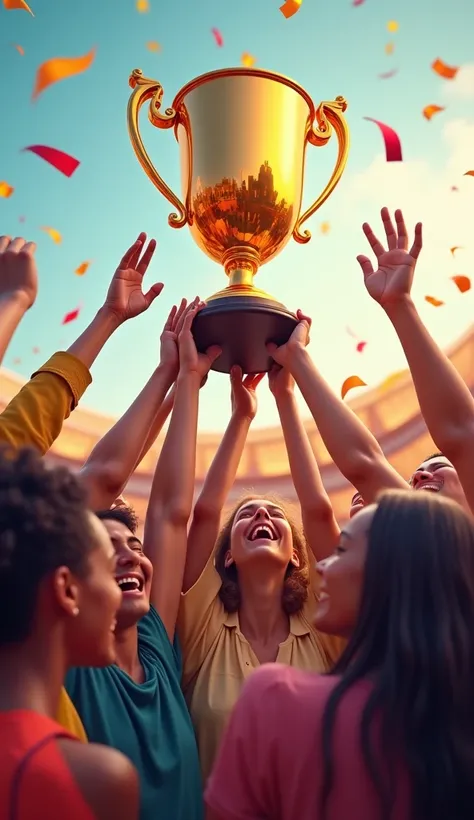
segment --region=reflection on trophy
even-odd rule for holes
[[[343,98],[321,103],[317,109],[304,89],[288,78],[260,69],[233,68],[211,72],[194,79],[179,91],[171,108],[161,111],[163,89],[158,82],[144,78],[137,68],[128,81],[133,90],[128,104],[128,123],[130,138],[137,157],[146,174],[175,210],[167,219],[171,227],[180,228],[187,224],[196,243],[209,257],[223,266],[228,278],[228,286],[207,299],[206,307],[198,314],[193,325],[193,332],[198,349],[203,351],[213,344],[219,345],[223,351],[212,369],[228,373],[233,364],[240,365],[244,373],[265,372],[272,365],[265,346],[269,342],[284,344],[297,324],[296,316],[268,294],[254,286],[254,277],[259,267],[276,256],[293,236],[298,243],[307,243],[312,235],[301,227],[328,198],[341,178],[347,159],[349,143],[348,129],[343,113],[348,105]],[[139,132],[139,113],[142,105],[150,99],[149,120],[160,129],[173,128],[180,147],[182,184],[182,202],[172,191],[157,172],[145,148]],[[306,145],[323,146],[330,138],[334,128],[339,146],[335,169],[326,187],[310,208],[300,215]]]

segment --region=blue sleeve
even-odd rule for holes
[[[176,675],[181,679],[182,671],[182,653],[176,633],[172,645],[163,623],[156,609],[150,605],[150,610],[148,614],[141,619],[138,624],[138,632],[139,642],[141,646],[158,655],[160,661],[165,662],[172,667]]]

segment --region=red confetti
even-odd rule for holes
[[[62,325],[68,324],[69,323],[77,319],[79,315],[80,311],[80,308],[76,308],[76,309],[70,312],[65,315],[62,321]]]
[[[219,48],[223,46],[223,38],[220,32],[217,28],[212,28],[211,31],[214,37],[216,44]]]
[[[364,350],[367,344],[367,342],[365,341],[360,341],[356,346],[356,351],[360,353],[362,353]]]
[[[375,123],[379,128],[383,136],[386,154],[386,162],[395,162],[403,160],[402,153],[401,143],[397,133],[389,126],[375,119],[367,117],[364,117],[365,120]]]
[[[378,75],[380,79],[388,79],[393,77],[398,73],[398,69],[394,68],[386,72],[381,73]]]
[[[48,146],[38,145],[25,147],[23,150],[32,152],[50,164],[55,168],[66,176],[71,177],[81,163],[70,155],[60,150]]]
[[[353,0],[352,5],[356,7],[361,5],[366,1],[364,0]]]

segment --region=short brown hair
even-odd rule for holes
[[[303,534],[296,524],[288,514],[286,505],[275,496],[264,495],[265,499],[280,506],[284,511],[292,533],[293,547],[298,556],[300,565],[289,564],[286,572],[282,595],[282,606],[285,613],[290,615],[300,611],[308,597],[309,577],[309,568],[307,547]],[[252,493],[242,498],[234,508],[222,529],[216,542],[215,555],[215,567],[221,578],[222,584],[219,596],[227,612],[232,613],[238,611],[241,603],[241,598],[238,580],[238,573],[235,564],[225,568],[226,553],[230,550],[231,534],[236,514],[243,505],[263,497]]]

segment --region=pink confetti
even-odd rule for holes
[[[365,341],[360,341],[356,346],[356,351],[360,353],[362,353],[364,350],[367,344],[367,342]]]
[[[76,308],[76,309],[70,312],[65,315],[62,321],[62,325],[65,325],[77,319],[79,315],[80,311],[80,308]]]
[[[368,117],[364,117],[365,120],[375,123],[379,128],[383,136],[386,154],[386,161],[389,162],[403,161],[401,143],[398,134],[392,128],[378,120]]]
[[[33,347],[32,351],[34,355],[39,354],[40,350],[40,348],[38,347]]]
[[[37,145],[25,147],[23,150],[32,152],[50,164],[55,168],[66,176],[71,177],[81,163],[69,154],[49,146]]]
[[[219,48],[223,46],[223,38],[220,32],[217,28],[212,28],[211,31],[214,37],[216,44]]]
[[[355,7],[362,5],[365,1],[366,0],[353,0],[352,5]]]
[[[394,77],[398,72],[398,70],[399,69],[395,68],[390,70],[389,71],[380,73],[378,76],[381,79],[388,79]]]

